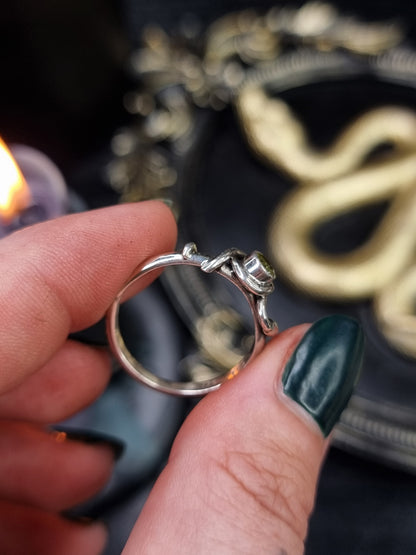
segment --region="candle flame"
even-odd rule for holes
[[[0,137],[0,219],[6,224],[11,223],[12,220],[29,205],[31,199],[30,192],[28,185],[11,153]]]

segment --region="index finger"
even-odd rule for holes
[[[118,291],[131,275],[137,265],[151,256],[173,249],[176,239],[176,227],[173,216],[167,207],[160,202],[150,201],[141,203],[127,204],[64,217],[25,229],[0,241],[0,268],[2,275],[0,286],[0,393],[12,388],[46,362],[63,343],[70,333],[92,325],[102,317]]]

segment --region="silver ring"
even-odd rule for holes
[[[263,349],[267,337],[276,335],[278,331],[277,323],[266,315],[266,297],[274,290],[275,271],[260,251],[255,251],[249,256],[237,249],[228,249],[215,258],[210,258],[199,253],[194,243],[187,243],[181,253],[171,253],[159,256],[147,261],[121,290],[113,302],[107,313],[107,333],[110,346],[114,355],[122,367],[136,380],[158,391],[179,396],[200,396],[219,388],[221,384],[237,375],[241,369]],[[221,374],[204,381],[190,381],[180,382],[167,380],[159,377],[144,368],[128,349],[121,335],[119,324],[119,306],[129,295],[131,291],[144,276],[155,270],[175,265],[189,265],[198,267],[204,272],[217,274],[229,280],[242,292],[250,307],[254,323],[254,339],[252,349],[237,365]]]

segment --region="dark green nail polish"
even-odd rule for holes
[[[313,417],[321,429],[324,437],[330,433],[348,402],[358,379],[362,361],[364,346],[364,337],[360,324],[354,319],[340,315],[334,315],[321,319],[312,325],[298,345],[287,364],[282,378],[284,393],[301,406]]]
[[[92,518],[88,516],[83,516],[75,514],[72,514],[70,510],[62,512],[61,514],[65,519],[80,525],[88,526],[97,522]]]

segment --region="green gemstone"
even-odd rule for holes
[[[268,279],[274,280],[276,278],[276,274],[274,269],[270,262],[267,259],[261,252],[257,251],[255,251],[255,255],[259,262],[265,275],[265,278]]]

